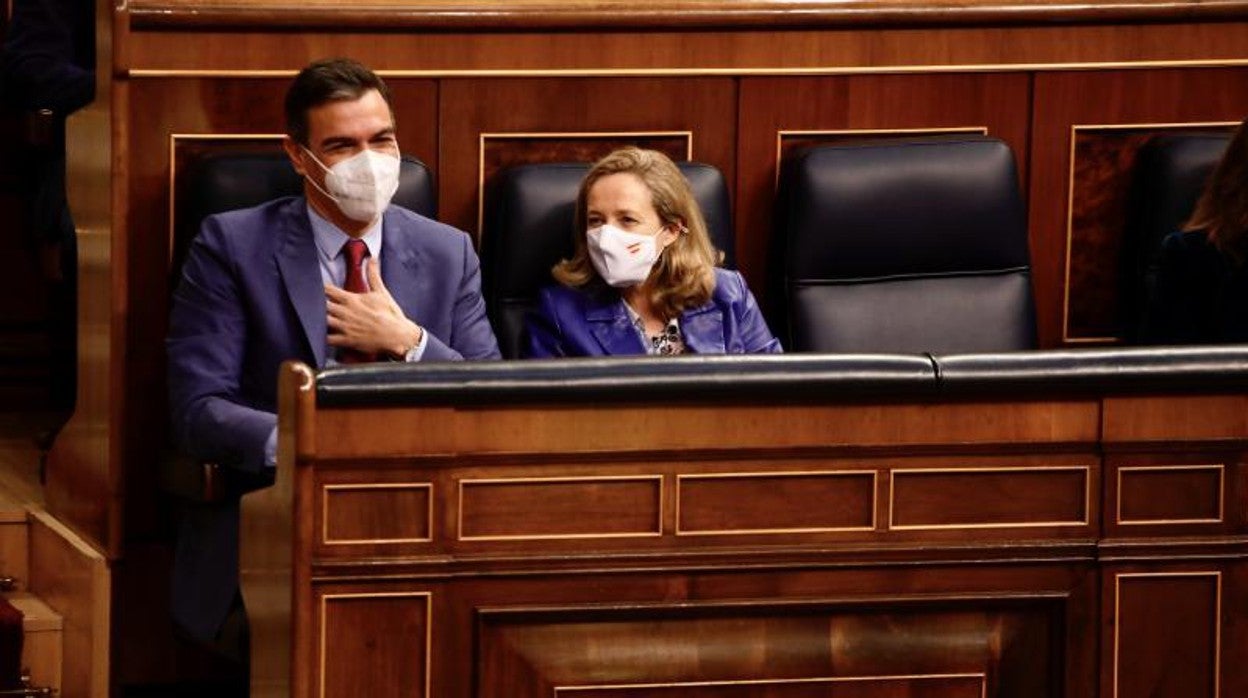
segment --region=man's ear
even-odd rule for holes
[[[306,176],[306,171],[304,165],[304,159],[305,155],[301,145],[297,143],[294,139],[288,135],[283,138],[282,144],[295,172],[302,176]]]

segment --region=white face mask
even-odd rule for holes
[[[317,189],[334,201],[345,216],[358,222],[371,222],[386,209],[398,187],[399,181],[400,161],[398,157],[367,149],[328,168],[305,148],[309,155],[326,173],[324,190],[310,177],[306,177]]]
[[[610,225],[603,225],[587,230],[587,247],[592,264],[604,281],[613,287],[624,288],[637,285],[645,281],[658,258],[660,251],[657,245],[657,235],[647,235],[628,232]]]

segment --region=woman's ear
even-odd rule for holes
[[[659,232],[657,238],[657,242],[660,250],[664,249],[673,243],[679,236],[680,229],[676,223],[667,223]]]
[[[659,237],[658,241],[661,248],[665,248],[669,245],[676,241],[680,234],[687,232],[687,228],[683,221],[677,220],[677,221],[666,223],[659,233]]]

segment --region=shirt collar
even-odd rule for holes
[[[339,228],[315,211],[311,205],[307,204],[307,209],[311,226],[316,244],[322,257],[328,260],[333,260],[341,254],[343,245],[352,238]],[[382,236],[382,215],[367,229],[361,238],[365,243],[371,258],[375,259],[379,258]]]
[[[644,336],[649,337],[645,330],[645,323],[639,314],[625,301],[621,298],[619,302],[624,308],[633,326]],[[673,326],[679,327],[679,318],[673,317],[665,324],[665,328]]]

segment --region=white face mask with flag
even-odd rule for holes
[[[359,222],[371,222],[386,209],[398,188],[400,163],[399,157],[366,149],[327,168],[309,149],[303,149],[325,172],[325,188],[321,188],[313,178],[305,176],[317,189],[334,201],[345,216]]]
[[[592,264],[604,281],[613,287],[625,288],[637,285],[645,281],[658,258],[660,251],[657,246],[657,235],[647,235],[628,232],[610,225],[603,225],[587,230],[587,247]]]

